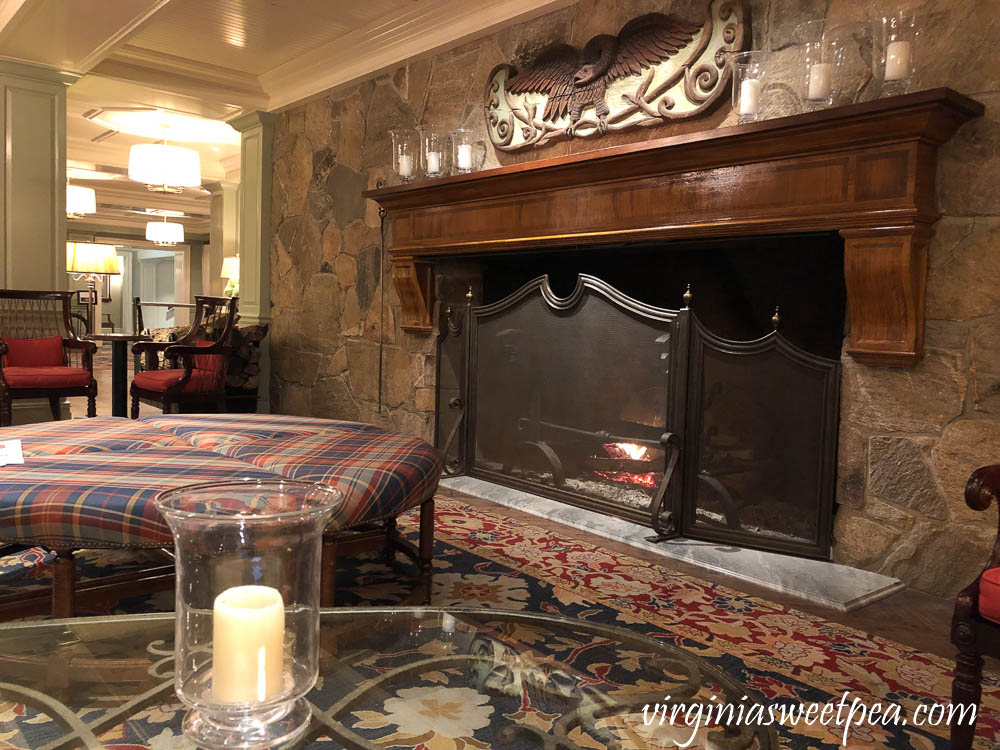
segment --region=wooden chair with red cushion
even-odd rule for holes
[[[96,344],[76,338],[71,322],[71,291],[52,291],[0,290],[0,426],[10,426],[12,419],[12,402],[17,399],[48,398],[53,419],[61,419],[61,398],[75,396],[88,396],[87,417],[96,417],[97,383],[93,376],[93,355],[96,350]]]
[[[1000,525],[990,558],[979,577],[957,595],[951,629],[952,642],[958,649],[952,687],[952,704],[976,705],[977,714],[981,699],[983,655],[1000,659],[1000,589],[995,569],[1000,568]],[[968,506],[975,510],[984,511],[993,503],[1000,505],[1000,465],[989,465],[976,470],[968,480],[965,490],[965,499]],[[950,728],[950,750],[967,750],[972,748],[976,723],[953,721]]]
[[[210,405],[220,412],[225,412],[225,393],[226,375],[231,339],[237,316],[237,298],[196,296],[195,317],[187,331],[175,342],[141,342],[133,345],[133,353],[139,355],[144,369],[135,373],[131,389],[131,418],[138,419],[140,400],[160,407],[164,413],[170,413],[175,405],[179,408],[191,406],[200,409]],[[181,368],[177,366],[178,360],[184,364]]]

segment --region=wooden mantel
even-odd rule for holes
[[[938,148],[967,120],[982,115],[983,104],[948,89],[933,90],[749,124],[666,138],[364,193],[386,209],[390,227],[388,242],[394,282],[402,303],[402,328],[412,332],[431,333],[434,258],[658,239],[662,240],[837,230],[845,240],[845,272],[850,317],[848,351],[858,362],[880,365],[912,365],[922,357],[927,245],[937,213],[934,188]]]

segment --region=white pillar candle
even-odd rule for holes
[[[903,80],[909,77],[911,69],[911,47],[910,42],[904,41],[896,41],[890,43],[887,47],[885,74],[885,80]]]
[[[215,700],[221,703],[243,703],[268,700],[282,694],[284,679],[284,605],[280,592],[271,586],[243,585],[226,589],[215,598],[213,616],[212,694]]]
[[[833,67],[831,63],[817,63],[810,66],[808,90],[808,99],[815,101],[828,99],[832,91],[832,69]]]
[[[401,154],[398,159],[398,173],[400,177],[406,178],[411,177],[413,169],[412,156],[408,154]]]
[[[457,158],[458,168],[461,170],[472,170],[472,146],[469,144],[462,144],[458,146],[457,153]]]
[[[441,171],[441,165],[440,152],[434,151],[429,151],[427,154],[427,174],[435,174]]]
[[[757,114],[759,110],[760,102],[761,83],[759,79],[751,79],[749,78],[742,81],[740,90],[739,111],[739,115],[750,115]]]

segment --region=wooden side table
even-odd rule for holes
[[[112,415],[118,417],[128,417],[128,370],[127,366],[128,356],[128,343],[152,340],[149,336],[138,334],[114,333],[94,333],[86,336],[86,340],[101,341],[107,341],[112,343]]]

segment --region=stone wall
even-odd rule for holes
[[[986,53],[1000,32],[1000,24],[985,2],[933,0],[926,28],[935,49],[923,58],[919,87],[950,86],[987,104],[985,118],[965,126],[942,151],[938,187],[942,216],[932,243],[928,283],[926,359],[913,369],[865,368],[845,356],[835,560],[896,575],[920,589],[950,595],[970,581],[983,561],[996,529],[994,511],[980,515],[965,508],[961,488],[972,469],[1000,458],[1000,281],[1000,182],[1000,67]],[[576,5],[334,91],[280,113],[275,134],[272,209],[272,407],[279,412],[375,422],[430,438],[434,400],[434,339],[402,333],[397,324],[399,303],[391,283],[382,289],[379,212],[360,192],[391,176],[388,129],[432,123],[441,128],[470,127],[485,134],[481,113],[483,85],[490,70],[500,62],[526,59],[551,40],[568,40],[579,46],[598,33],[615,33],[627,19],[655,9],[699,18],[701,1],[583,0]],[[824,15],[837,20],[864,20],[862,4],[848,0],[750,0],[753,46],[775,50],[778,58],[770,115],[794,112],[799,106],[789,87],[793,28],[800,21]],[[617,135],[597,141],[572,141],[517,155],[488,154],[487,167],[731,124],[734,118],[726,102],[699,120]],[[383,341],[382,410],[378,409],[379,338]],[[872,96],[862,79],[858,81],[856,99]]]

